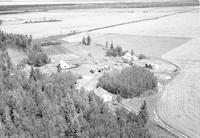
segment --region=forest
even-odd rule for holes
[[[146,92],[146,91],[151,90],[157,87],[157,79],[152,72],[151,72],[147,69],[143,67],[132,66],[130,67],[124,68],[123,70],[119,71],[113,71],[110,73],[104,73],[104,75],[99,79],[98,86],[103,88],[109,92],[114,94],[118,94],[125,98],[131,98],[139,96]]]
[[[76,88],[76,77],[71,72],[55,73],[49,75],[43,74],[36,68],[31,69],[30,73],[26,73],[16,69],[12,64],[7,52],[5,48],[1,48],[0,51],[0,101],[0,137],[10,138],[8,137],[23,138],[77,138],[134,138],[150,138],[152,137],[146,125],[148,118],[146,103],[144,103],[138,116],[131,112],[129,113],[124,109],[120,109],[114,112],[110,110],[108,106],[104,103],[92,92],[87,95],[84,89],[78,90]]]
[[[46,64],[50,62],[50,60],[47,55],[43,50],[40,45],[37,45],[33,44],[33,41],[32,36],[23,35],[17,34],[7,33],[0,30],[0,47],[9,48],[21,49],[25,52],[26,52],[28,56],[27,60],[27,64],[35,66],[41,66]]]

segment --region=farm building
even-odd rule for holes
[[[104,94],[102,97],[103,101],[106,102],[111,102],[112,100],[112,96],[109,94]]]
[[[62,60],[59,62],[59,65],[62,70],[63,69],[68,69],[72,66],[71,65]]]
[[[122,57],[125,63],[126,62],[130,62],[134,60],[134,61],[139,59],[136,55],[132,55],[128,52]]]
[[[111,102],[113,100],[112,96],[109,92],[104,89],[99,87],[100,88],[98,88],[94,91],[97,96],[101,98],[104,102]]]

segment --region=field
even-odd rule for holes
[[[62,55],[71,53],[69,50],[64,47],[60,46],[46,46],[48,47],[44,47],[45,52],[50,56],[55,55],[62,54]]]
[[[181,70],[180,74],[171,82],[167,85],[159,104],[158,105],[158,112],[162,119],[163,119],[170,125],[185,134],[193,138],[200,138],[200,131],[199,133],[200,125],[200,85],[199,87],[200,81],[200,55],[199,57],[200,50],[199,46],[200,42],[200,38],[194,38],[194,39],[171,51],[163,55],[164,58],[170,60],[179,66],[180,66]]]
[[[106,33],[113,33],[128,34],[144,36],[158,36],[177,37],[182,37],[180,38],[187,37],[185,38],[192,37],[198,37],[200,34],[200,29],[199,31],[200,26],[199,13],[199,8],[197,7],[192,7],[188,8],[188,7],[184,9],[179,9],[179,11],[188,11],[190,12],[176,14],[166,17],[161,18],[154,20],[150,20],[126,25],[113,27],[114,28],[109,28],[101,30],[95,31],[95,33],[105,34]],[[171,11],[165,11],[169,13]],[[161,12],[162,14],[162,11],[158,11]],[[154,11],[152,12],[157,12],[155,11]]]
[[[189,38],[171,37],[167,37],[149,36],[141,36],[116,34],[103,34],[105,35],[98,36],[92,39],[97,43],[103,45],[105,45],[106,41],[111,42],[112,40],[115,46],[119,45],[122,46],[123,49],[130,51],[133,49],[135,53],[141,53],[150,56],[159,56],[184,43],[189,40],[190,40]]]
[[[66,34],[73,30],[79,31],[83,31],[106,26],[133,21],[143,20],[145,19],[149,19],[162,16],[181,11],[195,9],[192,7],[166,7],[164,8],[141,8],[135,9],[131,8],[119,9],[102,9],[68,10],[54,10],[46,12],[45,11],[41,12],[26,13],[16,14],[10,14],[0,15],[0,20],[3,20],[3,24],[0,27],[0,29],[4,30],[8,32],[26,34],[33,35],[33,38],[39,38],[54,35],[62,34]],[[33,24],[22,24],[26,21],[33,20],[43,20],[44,18],[49,19],[55,19],[55,16],[57,20],[62,20],[62,22],[49,22]],[[123,29],[117,27],[117,33],[123,34],[127,27],[131,28],[138,25],[132,25],[127,25],[121,28]],[[132,34],[137,33],[137,30],[131,29],[125,34]],[[109,32],[106,28],[102,33]],[[112,18],[112,20],[109,19]],[[148,27],[149,29],[149,24]]]

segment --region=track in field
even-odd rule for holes
[[[50,56],[56,55],[60,55],[61,54],[62,55],[71,54],[73,53],[66,48],[62,46],[50,46],[45,48],[45,52]]]

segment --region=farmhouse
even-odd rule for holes
[[[136,55],[132,55],[128,52],[121,58],[125,61],[123,62],[130,62],[134,60],[138,60],[138,57]]]
[[[59,65],[62,70],[63,69],[68,69],[72,66],[71,65],[62,60],[59,62]]]

